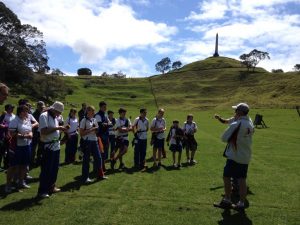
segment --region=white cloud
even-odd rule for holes
[[[186,20],[201,20],[218,19],[222,19],[225,15],[225,14],[228,9],[228,7],[226,3],[226,0],[219,0],[215,1],[204,1],[200,3],[200,9],[201,13],[197,14],[196,12],[192,11],[189,16],[184,19]]]
[[[99,66],[99,70],[93,74],[101,75],[104,71],[110,74],[115,73],[119,71],[121,71],[127,75],[127,77],[142,77],[151,75],[151,71],[148,65],[147,64],[141,57],[133,55],[128,57],[119,56],[111,60],[107,60],[101,61],[101,63]]]
[[[137,47],[152,46],[169,41],[171,36],[177,32],[177,28],[169,26],[164,23],[155,23],[151,21],[139,19],[135,18],[135,12],[128,6],[121,4],[120,1],[114,1],[110,3],[106,1],[72,0],[13,0],[7,2],[8,6],[15,11],[23,23],[28,23],[35,26],[44,33],[44,38],[48,46],[67,46],[72,48],[74,52],[80,54],[80,63],[94,63],[104,58],[109,51],[116,50],[123,50]]]

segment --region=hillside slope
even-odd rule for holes
[[[75,105],[78,109],[83,101],[97,106],[99,101],[104,100],[108,101],[111,108],[126,107],[132,109],[138,109],[142,107],[146,107],[151,110],[155,110],[158,107],[163,107],[167,109],[192,110],[199,110],[215,108],[226,108],[239,102],[247,102],[254,108],[292,108],[300,104],[300,74],[295,72],[285,73],[270,73],[262,68],[256,68],[254,72],[247,72],[247,68],[242,68],[240,62],[234,59],[223,57],[215,58],[211,57],[206,59],[188,64],[183,67],[179,70],[162,75],[158,75],[147,78],[133,78],[123,79],[92,77],[63,77],[67,82],[73,86],[74,91],[72,95],[66,96],[65,102],[70,105]],[[17,101],[11,98],[10,102]]]

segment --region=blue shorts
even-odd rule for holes
[[[242,178],[246,179],[247,175],[248,168],[248,164],[241,164],[234,161],[230,159],[227,159],[226,164],[224,168],[223,177],[227,177],[238,178],[236,179]]]
[[[153,145],[153,148],[162,149],[164,148],[164,139],[159,139],[155,138]]]
[[[173,152],[182,152],[182,145],[172,144],[171,144],[169,149]]]
[[[21,165],[28,166],[30,164],[31,156],[31,146],[29,145],[25,146],[17,146],[14,152],[13,156],[10,157],[10,166],[14,166]]]

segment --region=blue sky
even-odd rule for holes
[[[184,64],[207,58],[214,53],[215,34],[219,32],[219,55],[238,59],[241,54],[249,52],[255,48],[259,50],[269,52],[271,59],[263,61],[259,65],[269,70],[281,68],[285,71],[291,71],[294,65],[300,63],[300,0],[217,0],[211,1],[189,0],[85,0],[4,0],[3,2],[18,15],[22,22],[35,26],[44,33],[48,54],[50,58],[49,63],[50,68],[58,68],[68,75],[75,75],[78,68],[85,67],[91,68],[94,75],[99,75],[104,72],[113,73],[120,71],[126,73],[128,77],[141,77],[156,74],[155,64],[163,58],[168,56],[173,61],[179,60]]]

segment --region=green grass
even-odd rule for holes
[[[37,191],[38,182],[31,183],[32,188],[21,193],[14,193],[2,198],[0,202],[0,224],[32,224],[126,224],[130,225],[139,224],[160,224],[164,225],[201,224],[250,224],[261,225],[266,224],[295,225],[299,224],[300,218],[299,213],[300,207],[299,202],[300,198],[299,191],[300,186],[299,171],[300,120],[295,110],[281,109],[252,109],[251,114],[253,118],[256,112],[264,114],[264,119],[269,128],[265,129],[256,129],[253,142],[253,158],[250,164],[248,176],[248,184],[252,194],[248,195],[250,206],[246,218],[232,211],[232,216],[222,216],[222,211],[212,207],[212,202],[220,200],[222,192],[222,170],[225,160],[222,156],[224,145],[219,138],[226,126],[213,119],[213,114],[217,111],[193,111],[199,130],[197,137],[199,148],[196,157],[199,163],[191,167],[185,167],[180,170],[170,170],[171,160],[171,155],[168,150],[168,158],[162,162],[167,167],[153,172],[149,171],[144,173],[130,171],[110,175],[109,180],[95,183],[88,186],[82,185],[77,180],[81,173],[81,165],[68,165],[60,168],[57,184],[62,187],[63,192],[57,194],[48,199],[38,201],[34,199]],[[172,119],[177,118],[182,122],[189,111],[181,110],[177,111],[166,111],[166,118],[169,126]],[[133,165],[133,151],[131,147],[124,160],[129,168]],[[231,110],[220,111],[225,117],[231,115]],[[30,173],[35,177],[39,175],[39,170],[35,169]],[[150,111],[147,117],[152,118],[155,111]],[[148,145],[147,157],[151,156],[151,149]],[[0,177],[0,183],[4,184],[4,173]],[[137,111],[129,112],[136,115]],[[61,160],[64,156],[62,149]],[[3,184],[0,191],[3,193]],[[151,167],[152,163],[147,163]]]

